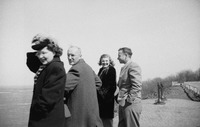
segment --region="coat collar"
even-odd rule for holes
[[[123,69],[127,68],[132,62],[130,59],[122,68]]]
[[[80,63],[85,63],[85,62],[82,58],[80,59],[79,60],[75,65],[79,64]],[[74,65],[73,64],[73,66],[74,66]]]
[[[53,58],[52,62],[56,62],[61,61],[60,58],[61,57],[54,57],[54,60]]]
[[[54,57],[52,61],[51,62],[47,64],[47,66],[52,63],[55,62],[60,62],[60,60],[61,62],[60,57]]]

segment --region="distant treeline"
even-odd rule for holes
[[[143,80],[142,91],[142,95],[144,98],[151,96],[155,96],[154,94],[158,93],[157,92],[157,85],[160,81],[163,85],[164,89],[167,88],[171,87],[172,85],[172,81],[178,81],[176,82],[181,83],[189,81],[200,81],[200,67],[199,69],[195,71],[189,70],[185,70],[180,72],[175,75],[171,75],[165,78],[156,77],[156,78],[150,80],[144,81]]]

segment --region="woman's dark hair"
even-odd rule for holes
[[[48,50],[53,52],[54,53],[56,54],[54,55],[60,57],[62,55],[63,51],[64,50],[60,47],[59,46],[55,40],[55,39],[52,38],[41,34],[37,34],[36,37],[35,35],[32,41],[32,45],[33,44],[32,48],[36,50],[40,50],[45,47],[47,47]]]
[[[60,57],[62,55],[63,51],[63,49],[59,47],[59,46],[54,40],[50,39],[48,40],[51,42],[47,45],[47,49],[55,53],[55,57],[56,56]]]

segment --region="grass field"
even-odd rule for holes
[[[199,110],[200,112],[200,102],[195,102],[190,100],[186,95],[181,87],[171,87],[165,91],[165,94],[168,100],[167,100],[165,105],[154,105],[156,98],[147,99],[142,101],[143,103],[143,110],[141,118],[141,127],[200,127],[200,120],[199,122],[200,115]],[[32,89],[1,89],[0,94],[0,127],[27,127],[27,125],[29,113],[30,104],[32,95]],[[114,127],[117,127],[118,119],[117,115],[115,115],[114,122]]]

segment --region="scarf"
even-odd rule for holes
[[[34,78],[34,84],[38,83],[37,82],[37,80],[39,76],[42,71],[46,66],[47,65],[41,65],[36,73],[35,77]]]

